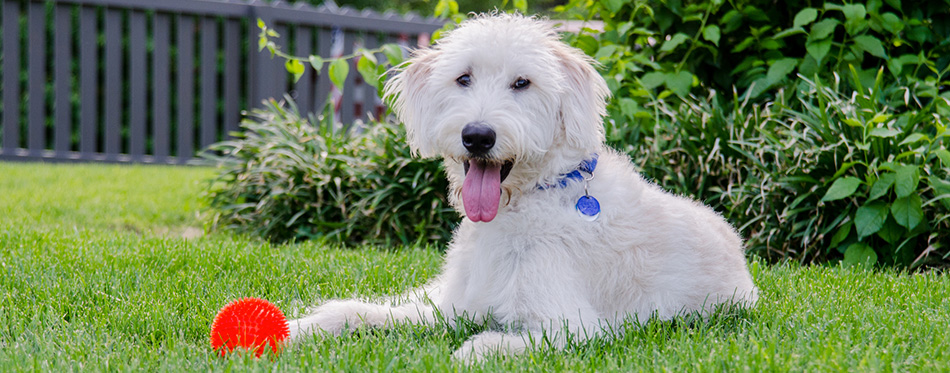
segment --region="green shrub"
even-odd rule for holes
[[[904,267],[946,263],[950,251],[950,191],[950,153],[946,150],[950,133],[947,129],[950,99],[920,100],[917,91],[909,88],[906,104],[900,91],[881,87],[884,71],[880,71],[874,86],[868,87],[865,94],[842,95],[840,86],[803,79],[795,90],[777,92],[775,100],[767,104],[754,104],[733,98],[727,107],[718,94],[672,102],[657,100],[646,105],[655,112],[652,130],[639,145],[627,144],[625,150],[632,153],[646,175],[670,190],[705,200],[739,227],[751,251],[772,260],[789,259],[813,263],[836,262],[843,259],[845,264],[874,263]]]
[[[910,2],[873,0],[848,4],[837,2],[777,2],[770,0],[697,0],[675,1],[638,0],[572,0],[556,9],[558,18],[589,20],[598,18],[604,22],[604,32],[592,30],[566,35],[566,40],[604,64],[603,74],[614,96],[609,109],[609,119],[614,122],[637,122],[652,115],[644,105],[655,99],[685,98],[691,93],[704,97],[708,91],[725,92],[737,91],[740,96],[765,101],[781,88],[795,84],[797,74],[831,80],[834,74],[850,78],[851,65],[857,70],[859,82],[846,81],[842,88],[853,91],[859,84],[870,87],[879,68],[886,67],[885,86],[895,82],[908,86],[920,84],[933,87],[932,96],[936,95],[938,84],[936,77],[950,62],[950,5],[945,1]]]
[[[265,109],[257,110],[242,123],[243,132],[235,134],[235,139],[214,144],[202,156],[219,166],[220,173],[208,192],[214,226],[263,237],[275,241],[318,238],[351,244],[366,242],[398,242],[406,244],[433,241],[440,244],[448,239],[458,216],[447,204],[445,196],[448,186],[439,162],[411,158],[402,128],[383,123],[370,123],[363,128],[346,131],[334,128],[331,120],[303,119],[290,99],[284,107],[271,100]]]
[[[887,89],[881,85],[884,73],[880,70],[874,85],[848,96],[842,94],[839,85],[803,80],[795,94],[800,110],[779,102],[771,109],[779,113],[759,128],[757,135],[734,145],[744,154],[752,167],[740,188],[735,189],[738,199],[729,202],[758,213],[743,216],[749,224],[750,238],[761,252],[767,248],[808,261],[822,261],[843,257],[846,264],[867,262],[902,266],[915,266],[945,260],[950,253],[945,246],[950,234],[950,153],[946,149],[950,135],[946,119],[950,102],[944,99],[932,100],[922,104],[908,101],[897,107],[888,105]],[[910,91],[908,97],[917,97],[918,92]]]

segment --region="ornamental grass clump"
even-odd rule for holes
[[[219,173],[207,192],[213,226],[261,237],[278,242],[293,240],[318,239],[348,244],[396,242],[407,244],[421,242],[446,243],[458,218],[446,201],[447,185],[439,162],[412,158],[401,128],[385,123],[372,123],[348,130],[336,128],[329,118],[302,117],[291,99],[284,106],[272,100],[263,109],[255,110],[242,124],[243,132],[234,134],[234,139],[212,145],[202,156],[218,165]]]

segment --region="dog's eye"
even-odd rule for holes
[[[462,75],[456,79],[456,83],[460,86],[463,87],[467,87],[471,85],[471,76],[468,74],[464,74]]]
[[[519,78],[513,83],[511,87],[514,89],[519,90],[527,88],[530,84],[529,80],[523,78]]]

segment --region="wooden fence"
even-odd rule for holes
[[[237,130],[242,111],[259,105],[265,98],[281,98],[285,93],[293,96],[302,111],[320,110],[332,94],[342,124],[382,113],[382,105],[373,88],[361,84],[355,65],[351,67],[344,93],[334,92],[327,76],[319,76],[309,69],[296,84],[278,59],[272,59],[268,51],[257,52],[258,17],[282,34],[278,41],[283,50],[298,56],[317,54],[325,58],[351,53],[357,47],[372,48],[391,41],[414,47],[420,42],[427,42],[428,34],[442,26],[439,21],[417,17],[339,9],[331,4],[319,7],[235,0],[2,0],[0,51],[2,99],[0,103],[0,159],[125,162],[183,164],[193,158],[198,150],[227,137],[228,132]]]

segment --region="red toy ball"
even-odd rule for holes
[[[210,339],[212,347],[223,356],[239,347],[255,351],[257,358],[262,355],[266,345],[270,345],[275,355],[279,353],[281,344],[289,335],[287,321],[283,313],[273,304],[265,300],[256,298],[244,298],[232,302],[223,307],[216,316],[211,327]]]

